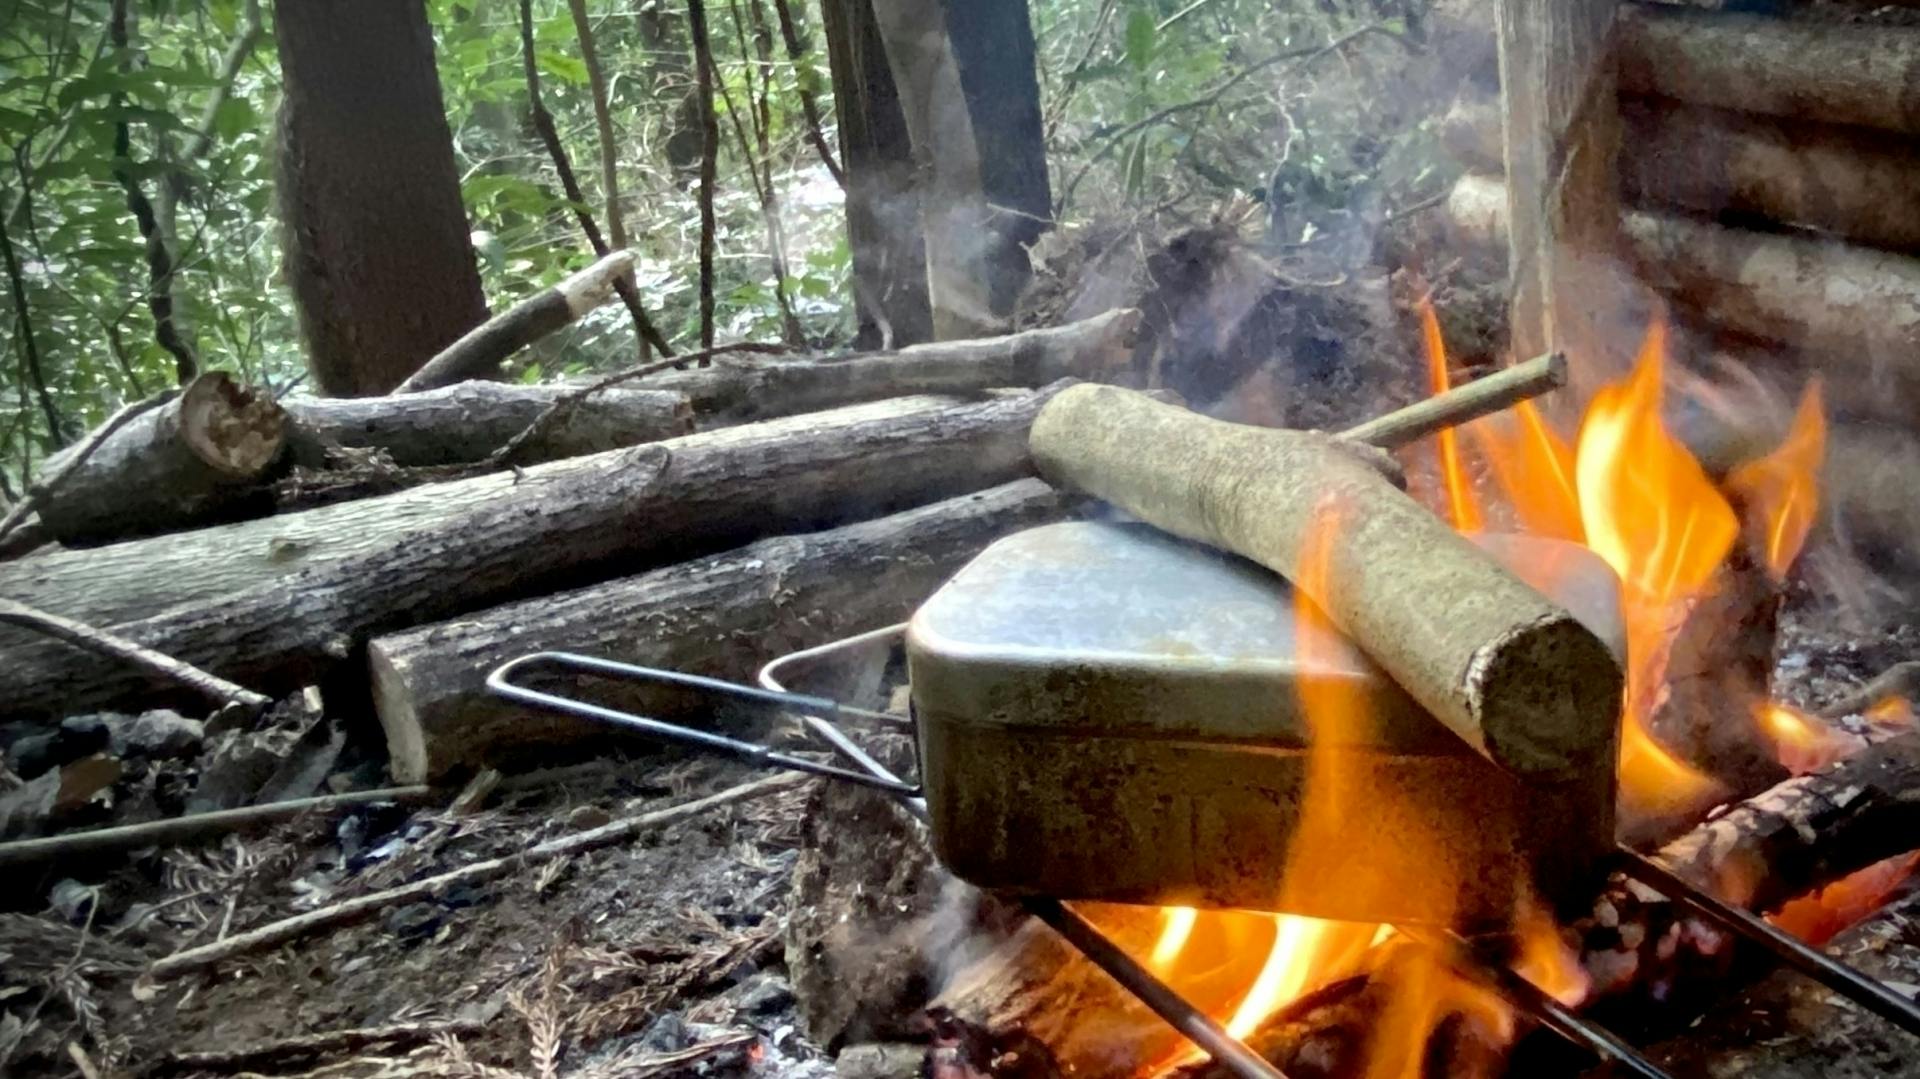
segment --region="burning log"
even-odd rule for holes
[[[773,657],[904,618],[954,570],[994,538],[1006,531],[1058,518],[1066,502],[1042,482],[1028,480],[831,531],[763,540],[744,548],[563,594],[505,606],[374,640],[369,647],[376,710],[387,733],[393,773],[409,782],[440,776],[459,766],[482,763],[515,746],[578,737],[582,723],[557,716],[532,716],[486,691],[487,672],[517,655],[544,650],[575,650],[622,662],[744,681]],[[616,685],[593,697],[598,703],[650,716],[673,719],[691,714],[677,694],[654,687]]]
[[[1033,425],[1031,452],[1044,478],[1105,499],[1164,530],[1244,555],[1279,573],[1292,575],[1323,502],[1336,499],[1342,533],[1332,553],[1331,586],[1307,593],[1416,700],[1479,752],[1525,776],[1568,778],[1610,766],[1622,675],[1607,646],[1567,613],[1518,580],[1395,487],[1353,450],[1317,433],[1250,428],[1208,419],[1119,388],[1088,385],[1069,388],[1048,404]]]
[[[1879,247],[1901,250],[1920,249],[1920,212],[1907,195],[1920,180],[1920,157],[1908,139],[1866,129],[1802,123],[1720,110],[1684,106],[1662,99],[1635,98],[1621,102],[1627,150],[1619,158],[1624,193],[1632,203],[1645,206],[1670,206],[1710,215],[1728,213],[1797,225]],[[1501,117],[1497,97],[1466,95],[1457,100],[1442,121],[1441,138],[1451,154],[1475,172],[1496,176],[1503,170]]]
[[[394,464],[405,467],[481,462],[532,424],[544,411],[571,391],[570,386],[524,386],[474,381],[417,393],[381,397],[297,400],[283,403],[294,424],[289,438],[299,450],[311,442],[384,451]],[[694,428],[691,405],[682,393],[649,389],[610,389],[586,398],[516,455],[516,463],[530,463],[588,454],[689,434]]]
[[[257,490],[257,484],[279,458],[284,438],[284,414],[270,397],[236,383],[224,373],[212,372],[196,377],[175,399],[133,418],[96,447],[80,465],[66,473],[57,491],[36,502],[40,518],[53,537],[66,544],[92,543],[200,523],[233,509]],[[62,473],[62,459],[55,457],[42,469],[47,476]]]
[[[1827,358],[1830,377],[1872,382],[1894,393],[1920,394],[1920,370],[1907,360],[1920,344],[1920,259],[1808,237],[1754,232],[1670,214],[1633,210],[1622,219],[1627,248],[1649,282],[1715,324],[1751,337],[1795,345]],[[1471,174],[1458,182],[1448,200],[1450,222],[1457,242],[1487,248],[1505,243],[1506,195],[1499,180]]]
[[[1920,131],[1920,27],[1769,18],[1764,16],[1684,11],[1646,5],[1622,5],[1617,44],[1620,85],[1625,92],[1796,120],[1872,127],[1911,135]]]
[[[977,403],[919,397],[749,426],[562,462],[529,472],[533,482],[491,476],[444,486],[457,489],[343,506],[331,521],[356,533],[298,574],[262,573],[241,589],[231,575],[216,578],[202,598],[112,628],[117,634],[224,677],[266,689],[310,684],[313,675],[335,667],[368,638],[557,586],[680,559],[766,534],[839,523],[1028,475],[1025,433],[1051,389]],[[23,642],[0,651],[0,696],[9,712],[44,715],[137,698],[156,689],[151,680],[62,646]],[[136,571],[150,576],[165,571],[149,561]]]
[[[1045,385],[1066,377],[1098,380],[1124,368],[1130,360],[1142,315],[1136,309],[1118,309],[1063,326],[1034,329],[997,337],[918,344],[892,352],[858,354],[835,358],[785,361],[718,359],[708,368],[662,373],[647,385],[687,394],[697,414],[736,422],[805,412],[901,395],[924,393],[967,394],[995,387]]]

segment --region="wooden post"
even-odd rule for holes
[[[1620,131],[1611,43],[1617,0],[1499,0],[1497,31],[1503,99],[1505,164],[1508,177],[1510,263],[1512,286],[1512,351],[1518,357],[1559,351],[1569,355],[1576,400],[1610,373],[1613,357],[1631,348],[1638,335],[1618,319],[1627,291],[1616,255],[1619,211],[1615,165]]]

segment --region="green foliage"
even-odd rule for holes
[[[0,207],[19,260],[47,395],[68,430],[48,431],[11,297],[0,293],[0,475],[12,485],[56,443],[173,379],[173,360],[153,342],[144,247],[115,175],[116,163],[174,216],[177,320],[205,366],[285,389],[304,377],[297,331],[281,274],[273,191],[273,147],[279,76],[270,21],[230,71],[227,56],[249,22],[250,0],[129,0],[131,47],[124,55],[107,42],[108,0],[0,0]],[[1420,0],[1031,0],[1055,194],[1065,221],[1150,208],[1193,213],[1235,190],[1260,191],[1279,205],[1277,239],[1298,242],[1371,190],[1398,206],[1434,188],[1432,147],[1397,76],[1406,54],[1383,33],[1313,59],[1274,60],[1370,26],[1416,32]],[[763,57],[751,0],[709,1],[721,98],[718,315],[721,340],[781,335],[766,228],[740,143],[759,163],[758,100],[767,98],[766,154],[789,251],[783,286],[811,340],[837,346],[852,330],[848,251],[838,192],[809,145],[798,93],[814,93],[833,137],[831,85],[815,4],[790,0],[811,51],[796,65],[775,34]],[[495,309],[586,264],[591,257],[555,172],[529,125],[516,0],[425,0],[479,268]],[[672,160],[693,118],[684,106],[692,84],[681,0],[589,0],[599,54],[609,82],[622,202],[641,295],[665,334],[681,344],[697,339],[695,184],[684,160]],[[534,0],[536,70],[593,214],[606,224],[589,80],[564,0]],[[512,376],[531,380],[631,364],[637,347],[625,310],[611,304],[519,359]],[[124,122],[131,142],[126,161],[115,162],[115,133]]]

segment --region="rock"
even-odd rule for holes
[[[205,739],[204,723],[167,709],[158,709],[144,713],[126,722],[113,725],[113,745],[116,753],[156,759],[177,760],[190,758],[199,755]]]
[[[601,827],[611,822],[612,818],[609,812],[603,807],[589,804],[580,806],[571,812],[567,821],[568,829],[574,831],[584,831]]]
[[[924,1074],[928,1047],[911,1043],[877,1042],[851,1045],[844,1049],[835,1060],[835,1073],[838,1079],[917,1079]]]
[[[736,1007],[739,1014],[754,1018],[766,1018],[778,1015],[791,1007],[795,1001],[791,986],[777,974],[761,974],[755,976],[745,983],[736,999]]]
[[[110,714],[88,714],[68,717],[55,727],[17,738],[8,749],[9,765],[20,777],[30,779],[106,749],[111,745],[110,721],[126,718]]]

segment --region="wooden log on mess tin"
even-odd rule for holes
[[[484,681],[489,670],[516,656],[543,650],[575,651],[621,662],[749,682],[759,667],[774,657],[903,619],[974,553],[1005,532],[1059,518],[1068,500],[1037,480],[1026,480],[869,521],[815,533],[766,539],[736,550],[569,592],[509,605],[375,639],[369,649],[376,709],[388,736],[391,766],[395,776],[426,778],[487,761],[514,747],[579,737],[581,721],[529,711],[488,693]],[[690,714],[679,694],[659,687],[614,683],[594,685],[594,702],[650,716],[671,718]]]
[[[1486,756],[1524,775],[1569,777],[1612,755],[1622,674],[1606,645],[1565,611],[1525,585],[1397,488],[1350,448],[1325,435],[1248,427],[1216,421],[1117,387],[1082,385],[1067,388],[1042,410],[1032,429],[1032,453],[1043,478],[1108,501],[1161,529],[1243,555],[1289,577],[1435,717]],[[1335,527],[1326,574],[1298,573],[1316,527]],[[1332,520],[1319,516],[1331,504]]]
[[[122,537],[185,527],[219,516],[255,492],[257,483],[280,458],[286,422],[281,408],[267,395],[237,383],[224,373],[210,372],[194,379],[177,397],[132,419],[112,434],[37,504],[40,519],[54,538],[65,544],[98,543]],[[43,475],[61,474],[63,461],[58,455],[43,466]]]
[[[421,515],[390,504],[385,527],[341,555],[290,574],[111,627],[118,635],[255,689],[297,688],[334,669],[372,635],[457,615],[530,594],[692,557],[768,534],[830,526],[1030,475],[1025,436],[1049,390],[1044,390],[967,403],[936,397],[909,398],[720,431],[558,463],[517,484],[511,475],[447,484],[437,512]],[[139,698],[160,688],[144,675],[59,645],[24,640],[0,652],[0,712],[43,716]],[[341,506],[344,528],[379,528],[380,519],[363,503]]]

